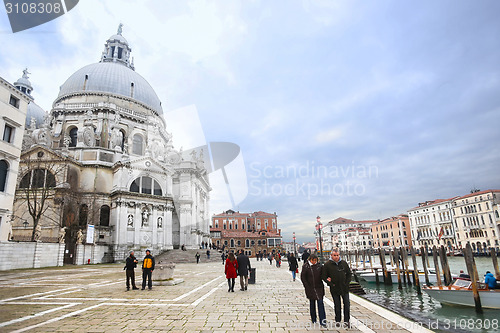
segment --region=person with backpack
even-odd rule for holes
[[[151,252],[148,248],[148,250],[146,250],[146,255],[143,261],[142,267],[143,273],[142,291],[143,290],[145,290],[146,284],[146,278],[148,281],[148,289],[151,290],[152,288],[152,272],[154,271],[155,265],[155,260],[153,256],[152,257]]]

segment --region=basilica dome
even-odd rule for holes
[[[121,24],[117,34],[112,35],[106,42],[105,48],[102,54],[100,62],[88,65],[80,69],[70,76],[60,88],[59,94],[54,103],[54,105],[68,97],[86,94],[102,93],[129,100],[136,102],[152,110],[158,115],[163,114],[161,103],[153,88],[142,76],[135,72],[133,61],[130,56],[131,50],[126,39],[121,34]]]
[[[112,62],[101,62],[88,65],[80,69],[70,76],[60,88],[60,91],[55,103],[64,98],[72,95],[92,92],[97,93],[108,93],[136,101],[154,110],[159,114],[162,114],[162,110],[161,103],[155,92],[148,82],[140,75],[130,68],[120,63]]]

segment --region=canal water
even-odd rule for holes
[[[403,289],[399,291],[397,283],[390,286],[386,286],[382,283],[378,286],[374,283],[370,283],[360,280],[360,282],[367,294],[362,297],[391,310],[403,316],[411,319],[437,332],[472,332],[476,333],[496,332],[500,332],[500,310],[490,309],[483,309],[483,314],[480,315],[475,312],[475,308],[471,307],[443,305],[439,302],[433,299],[422,291],[422,295],[418,295],[415,287],[403,285]],[[483,277],[486,271],[494,272],[491,258],[487,257],[479,257],[475,259],[479,276],[484,280]],[[448,257],[451,273],[458,275],[461,269],[466,273],[465,261],[463,257]],[[422,262],[420,257],[417,257],[418,270],[422,269]],[[431,269],[435,269],[432,257],[430,259]],[[378,264],[378,257],[374,262]]]

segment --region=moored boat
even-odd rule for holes
[[[443,304],[469,306],[474,307],[475,305],[472,289],[472,284],[470,280],[458,279],[450,286],[444,287],[431,286],[433,287],[424,287],[423,290],[430,296]],[[481,306],[484,308],[500,309],[500,289],[488,289],[487,285],[483,283],[478,283],[478,287]]]
[[[376,282],[376,278],[375,273],[369,272],[370,273],[365,273],[359,274],[359,277],[367,282]],[[435,273],[433,272],[428,273],[429,283],[434,284],[438,283],[437,282],[437,277]],[[398,279],[397,274],[395,271],[391,271],[391,279],[393,284],[397,284],[398,283]],[[419,272],[419,280],[421,284],[425,284],[425,275],[423,272]],[[382,282],[384,278],[383,272],[378,273],[379,277],[379,281]],[[456,278],[457,276],[453,274],[452,273],[452,278]],[[410,274],[412,280],[413,282],[413,276]],[[401,275],[404,274],[402,270]],[[441,280],[443,280],[443,278],[441,275]],[[403,277],[400,278],[403,279]]]

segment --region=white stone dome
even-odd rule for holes
[[[36,122],[36,128],[40,128],[44,121],[44,119],[47,114],[41,107],[32,101],[28,104],[28,108],[26,117],[25,126],[26,128],[30,127],[32,117],[33,118],[34,118]]]
[[[153,88],[143,77],[130,68],[120,63],[110,62],[100,62],[88,65],[80,69],[70,76],[60,88],[60,91],[54,103],[55,104],[66,97],[88,93],[106,93],[138,102],[153,110],[158,114],[163,114],[162,110],[161,103]]]

